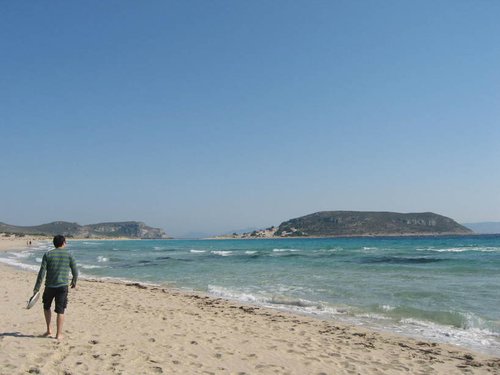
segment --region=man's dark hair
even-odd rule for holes
[[[63,246],[66,241],[65,237],[62,235],[56,235],[53,240],[53,243],[56,248],[59,248]]]

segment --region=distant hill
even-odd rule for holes
[[[475,233],[470,229],[461,225],[450,218],[430,212],[424,213],[365,212],[359,211],[322,211],[283,222],[277,227],[273,226],[268,228],[245,233],[237,233],[220,235],[215,237],[221,239],[234,238],[243,239],[266,238],[301,237],[330,237],[353,236],[385,236],[424,235],[465,235]]]
[[[83,226],[75,223],[60,221],[34,226],[16,226],[3,223],[0,223],[0,232],[5,233],[31,235],[35,235],[52,236],[57,234],[61,234],[68,237],[87,238],[118,238],[122,237],[126,238],[151,239],[168,238],[162,229],[150,227],[142,222],[131,221],[127,222],[113,222],[84,225]]]
[[[283,222],[275,232],[274,236],[289,237],[316,236],[320,237],[335,236],[366,236],[397,235],[418,235],[473,234],[471,230],[459,224],[450,218],[433,213],[405,213],[383,212],[337,211],[322,211]]]
[[[481,234],[500,234],[500,222],[479,222],[477,223],[469,223],[461,224],[464,226],[472,230],[476,233]]]

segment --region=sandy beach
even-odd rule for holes
[[[4,236],[0,236],[0,251],[21,250],[27,247],[27,241],[31,240],[34,241],[38,240],[38,238],[22,238],[11,236],[6,237]]]
[[[45,330],[41,301],[31,310],[24,309],[36,279],[35,273],[0,264],[0,282],[2,286],[2,304],[0,310],[0,374],[216,374],[448,374],[500,374],[500,359],[467,351],[457,347],[415,340],[341,324],[238,303],[168,288],[102,281],[80,280],[78,288],[70,291],[63,341],[40,337]],[[20,249],[26,246],[26,240],[4,240],[0,241],[0,250]]]

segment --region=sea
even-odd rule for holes
[[[82,277],[97,279],[109,279],[163,286],[205,293],[211,296],[313,316],[319,319],[340,321],[373,329],[436,342],[449,343],[483,353],[500,356],[500,234],[474,236],[425,237],[301,238],[240,240],[184,240],[68,241],[68,248],[76,258]],[[52,248],[51,242],[42,242],[24,251],[0,253],[0,262],[37,271],[44,252]]]

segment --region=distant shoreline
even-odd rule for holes
[[[262,237],[254,236],[256,237],[232,237],[220,236],[201,238],[207,240],[254,240],[277,239],[321,239],[352,238],[387,238],[410,237],[449,237],[451,236],[456,237],[485,236],[500,235],[500,233],[463,233],[418,233],[420,234],[412,233],[405,233],[401,234],[371,234],[349,235],[318,236],[284,236]]]
[[[192,240],[282,240],[313,239],[372,238],[376,239],[383,238],[402,238],[441,237],[477,237],[498,236],[500,233],[469,233],[465,234],[453,233],[433,233],[425,234],[406,233],[402,234],[384,234],[348,235],[326,236],[297,236],[247,237],[218,236],[198,238],[160,238],[156,239],[150,238],[145,238],[119,237],[114,238],[106,237],[79,238],[67,237],[67,241],[73,241],[77,242],[86,241],[162,241],[183,240],[187,241]],[[35,243],[41,241],[53,241],[51,236],[44,237],[40,236],[29,237],[29,236],[22,237],[16,236],[3,236],[0,232],[0,251],[10,250],[14,248],[22,248],[27,247],[26,242],[31,240]]]

